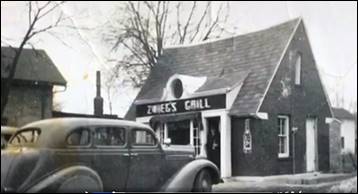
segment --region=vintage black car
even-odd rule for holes
[[[17,128],[15,127],[5,126],[1,126],[1,149],[4,149],[6,146],[12,135],[16,132]]]
[[[212,185],[219,183],[220,179],[218,168],[208,160],[195,158],[192,150],[178,149],[173,146],[162,146],[158,141],[152,129],[145,125],[129,121],[80,118],[63,118],[38,121],[23,127],[11,138],[7,148],[1,151],[1,192],[86,192],[105,191],[109,192],[116,191],[211,191]]]

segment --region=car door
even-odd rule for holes
[[[128,178],[129,156],[127,141],[127,131],[124,127],[104,126],[98,126],[94,128],[94,149],[95,155],[94,164],[103,182],[104,191],[112,192],[113,191],[125,191],[126,187],[126,179]]]
[[[129,175],[127,183],[127,191],[154,191],[158,190],[160,186],[163,182],[163,177],[161,173],[161,168],[164,164],[165,160],[163,151],[160,146],[153,132],[148,129],[140,128],[135,128],[137,129],[132,129],[130,133],[131,137],[130,156],[130,166]]]

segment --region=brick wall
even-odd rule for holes
[[[34,85],[16,85],[11,88],[8,104],[7,104],[3,118],[6,118],[8,126],[21,126],[28,123],[39,120],[52,117],[52,86]]]
[[[269,120],[256,120],[254,125],[253,142],[253,151],[251,156],[233,156],[233,175],[258,175],[281,174],[287,174],[292,173],[293,169],[292,150],[293,152],[292,137],[292,127],[298,127],[298,132],[296,133],[295,154],[296,173],[301,173],[306,171],[306,119],[309,117],[316,117],[318,121],[318,171],[329,171],[329,126],[325,122],[325,117],[331,117],[329,106],[325,96],[322,84],[320,80],[308,39],[305,33],[304,27],[301,23],[282,61],[282,63],[275,76],[259,112],[266,112],[269,116]],[[290,145],[289,143],[290,155],[287,159],[278,159],[278,144],[277,115],[287,115],[290,119]],[[233,151],[239,154],[242,147],[240,141],[242,128],[243,124],[241,119],[235,119],[232,124]],[[295,85],[294,80],[295,71],[294,65],[297,57],[297,53],[301,53],[302,57],[302,84],[298,86]],[[239,165],[239,167],[234,167],[234,165]]]

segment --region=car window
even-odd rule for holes
[[[38,141],[41,131],[40,129],[35,128],[33,129],[26,129],[22,130],[15,134],[13,138],[10,140],[10,144],[13,145],[17,145],[32,144],[36,143]]]
[[[87,128],[81,128],[74,130],[67,138],[67,144],[71,146],[84,146],[89,145],[90,141],[90,130]]]
[[[95,145],[106,146],[123,146],[125,143],[125,130],[124,128],[112,127],[97,127],[95,131],[95,137],[94,139]]]
[[[132,134],[133,136],[133,145],[136,146],[155,146],[156,144],[156,140],[154,136],[148,131],[143,129],[135,129]]]

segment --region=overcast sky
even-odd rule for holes
[[[348,107],[350,102],[357,99],[357,2],[251,2],[230,2],[229,22],[234,28],[235,34],[242,34],[266,28],[297,17],[302,17],[309,37],[316,61],[323,79],[325,87],[329,94],[332,104],[337,91],[343,94]],[[99,69],[105,72],[111,70],[105,60],[109,52],[108,45],[103,44],[101,37],[101,28],[106,21],[110,20],[117,3],[113,2],[68,2],[62,8],[63,12],[74,17],[71,23],[78,26],[94,27],[97,30],[89,32],[85,30],[74,31],[69,29],[63,28],[56,30],[63,42],[46,34],[35,40],[34,46],[45,50],[67,80],[68,86],[64,92],[57,93],[55,100],[61,103],[64,111],[93,114],[93,99],[95,95],[95,71]],[[2,2],[1,11],[1,37],[14,42],[22,37],[27,25],[27,13],[23,2],[7,3]],[[113,113],[123,117],[138,90],[134,90],[123,84],[117,85],[113,99]],[[102,91],[105,102],[105,113],[109,113],[106,92]]]

